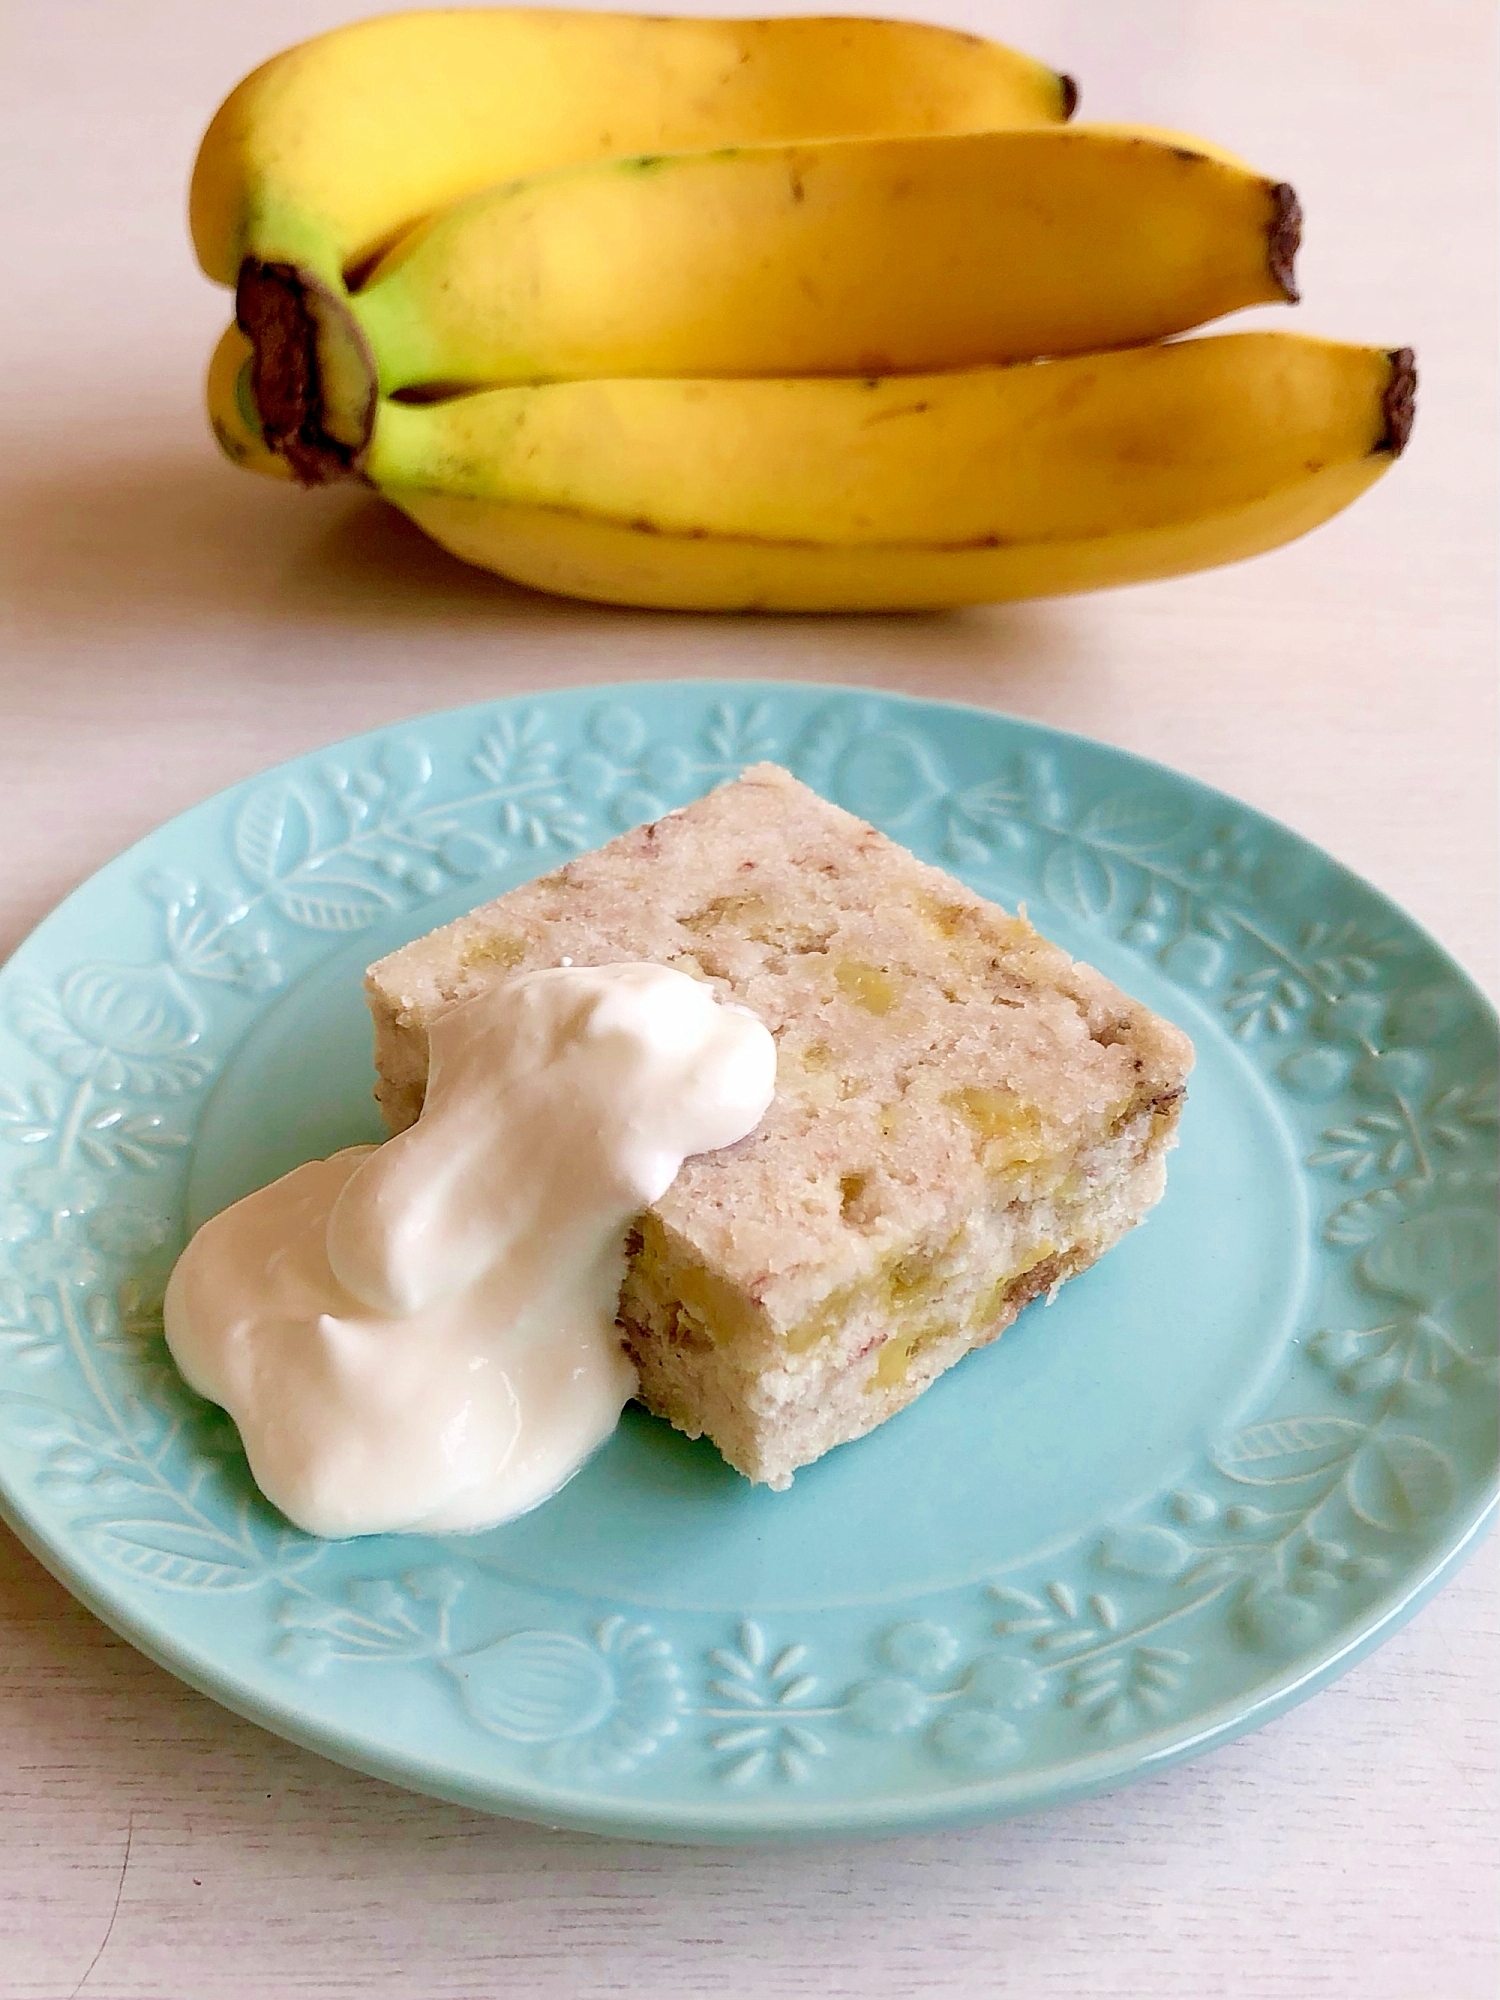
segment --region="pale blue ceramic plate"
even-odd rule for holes
[[[558,1825],[680,1840],[912,1829],[1026,1809],[1111,1784],[1247,1729],[1315,1688],[1394,1628],[1461,1558],[1485,1524],[1496,1486],[1495,1019],[1462,973],[1408,918],[1322,853],[1239,804],[1121,752],[977,710],[811,686],[695,683],[587,689],[430,717],[292,763],[187,813],[98,874],[35,932],[0,982],[0,1467],[8,1519],[81,1600],[155,1659],[232,1708],[336,1759],[454,1800]],[[1167,1196],[1144,1229],[877,1433],[804,1471],[785,1496],[750,1489],[714,1453],[638,1413],[564,1493],[525,1521],[476,1537],[319,1543],[288,1529],[252,1489],[230,1424],[179,1387],[160,1338],[159,1293],[187,1226],[305,1157],[377,1135],[360,971],[376,954],[591,844],[689,798],[767,756],[1036,922],[1194,1035],[1199,1058]]]

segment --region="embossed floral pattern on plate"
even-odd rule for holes
[[[10,1518],[66,1581],[130,1637],[235,1706],[349,1760],[475,1803],[577,1825],[687,1837],[915,1825],[1039,1804],[1248,1726],[1389,1630],[1466,1546],[1492,1504],[1495,1458],[1495,1034],[1492,1014],[1462,975],[1399,911],[1285,830],[1156,766],[999,716],[840,690],[705,683],[592,689],[424,719],[292,764],[184,815],[86,885],[20,951],[0,980],[0,1469]],[[745,1579],[742,1613],[505,1580],[476,1542],[320,1544],[287,1528],[250,1487],[232,1425],[181,1388],[160,1340],[160,1293],[184,1228],[186,1180],[208,1098],[249,1030],[330,955],[426,928],[432,911],[479,899],[697,794],[761,757],[777,757],[829,796],[1099,957],[1129,985],[1132,968],[1194,1014],[1204,1061],[1229,1065],[1295,1147],[1309,1268],[1294,1336],[1251,1410],[1226,1411],[1207,1447],[1140,1503],[1100,1510],[1086,1532],[961,1588],[877,1590],[812,1611],[779,1608],[775,1578]],[[1202,1277],[1185,1264],[1156,1336],[1160,1366],[1203,1309]]]

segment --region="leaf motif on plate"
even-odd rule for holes
[[[1113,1528],[1101,1543],[1096,1559],[1102,1567],[1145,1577],[1170,1578],[1179,1574],[1190,1560],[1191,1546],[1181,1536],[1165,1528],[1143,1525]]]
[[[237,1549],[230,1539],[214,1530],[175,1520],[113,1519],[83,1532],[96,1549],[117,1568],[155,1584],[183,1590],[240,1590],[262,1581],[262,1567],[249,1552]]]
[[[1427,1310],[1440,1306],[1456,1293],[1485,1280],[1495,1269],[1497,1229],[1495,1215],[1478,1210],[1446,1209],[1397,1222],[1359,1259],[1358,1269],[1363,1282],[1372,1290]]]
[[[1350,1419],[1336,1416],[1311,1415],[1260,1422],[1245,1427],[1214,1453],[1214,1462],[1218,1469],[1239,1483],[1272,1486],[1300,1482],[1350,1460],[1365,1436],[1366,1427]]]
[[[240,866],[253,883],[263,887],[296,869],[308,856],[314,843],[313,825],[307,804],[299,790],[288,783],[253,790],[236,815],[233,832],[233,849]]]
[[[1398,1433],[1373,1438],[1354,1459],[1345,1478],[1350,1503],[1362,1521],[1390,1533],[1404,1533],[1445,1514],[1457,1494],[1452,1464],[1446,1455],[1420,1436]]]
[[[1150,854],[1170,846],[1188,829],[1189,815],[1181,803],[1171,798],[1147,793],[1113,794],[1091,806],[1078,822],[1077,833],[1086,841],[1118,847],[1137,854]]]
[[[1071,843],[1059,843],[1049,855],[1043,869],[1043,887],[1050,900],[1071,915],[1084,919],[1098,918],[1110,910],[1116,895],[1116,878],[1110,862],[1089,848]]]
[[[0,984],[0,1004],[28,1047],[0,1083],[0,1341],[6,1462],[24,1506],[99,1565],[137,1608],[204,1593],[215,1631],[262,1668],[322,1675],[320,1700],[388,1742],[413,1715],[468,1729],[500,1796],[515,1771],[535,1798],[596,1799],[646,1765],[664,1794],[686,1794],[770,1826],[780,1797],[836,1810],[853,1789],[941,1800],[1001,1779],[1027,1796],[1057,1764],[1116,1755],[1276,1677],[1284,1687],[1400,1590],[1473,1512],[1494,1340],[1477,1281],[1492,1275],[1495,1108],[1488,1017],[1462,978],[1331,863],[1252,815],[1111,756],[1011,722],[829,692],[704,685],[679,693],[583,689],[382,733],[264,778],[154,842],[130,871],[80,893],[93,928],[73,963],[25,947]],[[642,1616],[600,1603],[578,1620],[455,1545],[336,1548],[291,1535],[249,1492],[234,1428],[186,1396],[166,1360],[159,1306],[207,1086],[281,985],[325,964],[375,924],[420,930],[425,906],[473,881],[475,901],[770,754],[789,760],[822,791],[893,825],[922,858],[967,866],[1007,906],[1048,897],[1073,920],[1069,942],[1112,972],[1128,962],[1239,1042],[1232,1059],[1295,1133],[1318,1288],[1275,1376],[1212,1454],[1174,1469],[1172,1490],[982,1584],[783,1612],[702,1608]]]
[[[391,899],[363,880],[321,874],[280,885],[275,890],[276,907],[293,922],[307,929],[336,932],[350,932],[365,928],[391,906]]]

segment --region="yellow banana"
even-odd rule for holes
[[[1347,505],[1386,470],[1410,431],[1415,374],[1410,353],[1253,332],[993,369],[877,380],[599,381],[494,390],[423,407],[381,402],[368,458],[367,477],[417,523],[460,557],[544,589],[603,601],[668,608],[817,610],[918,608],[1063,593],[1161,577],[1255,555],[1305,532]]]
[[[245,258],[286,263],[334,288],[418,219],[502,180],[584,160],[735,144],[870,134],[920,134],[1061,121],[1077,96],[1071,81],[1016,52],[968,34],[914,24],[845,18],[713,20],[521,8],[396,13],[335,30],[275,56],[241,83],[215,115],[199,151],[189,200],[193,238],[202,267],[217,282],[235,284]]]
[[[1207,157],[1228,166],[1249,170],[1248,164],[1241,156],[1218,144],[1199,135],[1176,129],[1137,124],[1130,125],[1095,121],[1089,127],[1096,132],[1125,134],[1129,136],[1154,139],[1163,144]]]
[[[287,458],[268,447],[261,429],[251,386],[252,345],[236,324],[229,325],[211,356],[206,385],[206,397],[211,427],[223,454],[239,468],[290,482],[294,476]]]
[[[447,389],[586,377],[874,374],[935,370],[1144,343],[1255,303],[1291,298],[1300,217],[1292,190],[1198,152],[1116,128],[1059,126],[913,139],[841,140],[593,164],[487,190],[406,238],[349,304],[376,363],[382,394],[439,383]],[[368,387],[355,383],[356,408],[368,407]]]

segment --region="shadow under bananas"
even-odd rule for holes
[[[859,683],[957,699],[1028,706],[1027,691],[1091,673],[1076,617],[1064,603],[1014,604],[955,612],[797,615],[642,611],[566,600],[529,589],[457,561],[376,495],[349,488],[302,492],[241,474],[205,453],[186,447],[136,459],[117,457],[11,477],[0,505],[8,597],[23,660],[28,633],[53,644],[202,636],[208,642],[223,620],[268,633],[309,625],[425,635],[459,649],[500,635],[522,657],[541,644],[535,663],[549,683],[654,677],[757,676]],[[549,640],[556,627],[567,633],[565,650]]]
[[[166,627],[215,613],[339,617],[358,611],[452,611],[469,605],[489,618],[547,601],[454,561],[385,504],[355,489],[302,492],[243,475],[204,453],[184,453],[81,464],[9,484],[0,512],[12,575],[9,595],[23,618],[51,629],[96,629],[101,621]]]

